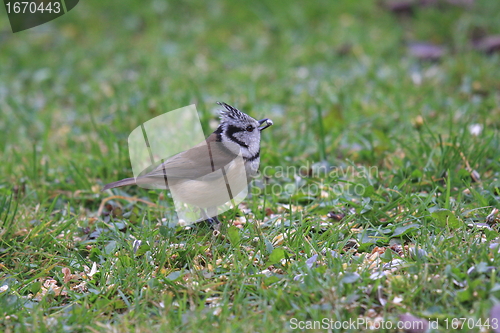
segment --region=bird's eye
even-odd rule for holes
[[[254,126],[250,125],[249,125],[246,127],[246,131],[251,132],[254,130]]]

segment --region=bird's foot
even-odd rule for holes
[[[206,224],[212,229],[215,231],[219,231],[220,229],[221,224],[217,217],[217,216],[209,218],[208,218],[202,222]]]
[[[218,219],[218,217],[216,216],[209,219],[209,223],[210,227],[215,231],[213,232],[218,232],[220,231],[221,223]]]

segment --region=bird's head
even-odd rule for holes
[[[221,117],[221,122],[217,131],[220,135],[222,142],[231,142],[237,144],[240,148],[243,158],[247,160],[258,157],[260,153],[260,143],[261,131],[274,124],[271,120],[266,118],[258,121],[237,109],[225,103],[217,102],[225,109],[220,111]]]

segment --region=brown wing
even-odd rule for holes
[[[158,180],[164,183],[164,178],[171,179],[199,179],[207,176],[227,165],[240,154],[239,145],[232,143],[215,142],[215,134],[212,134],[207,140],[188,150],[173,156],[150,172],[138,177],[139,178],[147,178],[148,182]]]

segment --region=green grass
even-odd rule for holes
[[[82,1],[72,11],[51,23],[12,35],[4,9],[0,11],[0,286],[9,286],[0,295],[0,330],[8,332],[51,332],[166,331],[279,332],[291,330],[290,320],[382,320],[396,324],[399,315],[408,312],[416,316],[441,322],[440,331],[446,332],[445,321],[455,318],[485,319],[500,299],[499,264],[498,229],[481,227],[494,207],[498,207],[500,182],[500,77],[499,54],[487,55],[472,50],[468,38],[475,28],[500,35],[500,1],[478,0],[472,9],[451,6],[418,8],[412,18],[398,18],[373,1],[319,1],[305,4],[264,1],[253,3],[241,1],[102,2]],[[128,157],[127,136],[138,125],[167,111],[195,103],[207,134],[215,128],[217,100],[233,104],[256,118],[270,117],[275,125],[263,133],[261,170],[265,176],[240,208],[224,213],[222,233],[215,238],[208,226],[173,227],[167,222],[173,208],[168,194],[132,187],[112,190],[123,198],[102,202],[113,194],[99,192],[103,184],[133,175]],[[424,62],[407,55],[406,41],[426,41],[446,46],[447,55],[437,62]],[[470,134],[470,125],[482,125],[479,135]],[[240,229],[232,223],[247,219]],[[143,242],[134,252],[134,239]],[[344,213],[341,222],[331,216]]]

